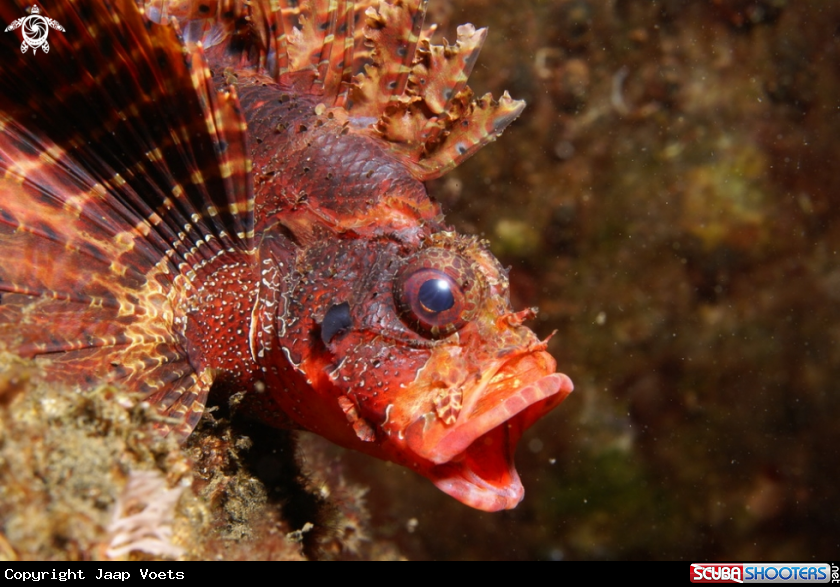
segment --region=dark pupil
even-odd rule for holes
[[[419,288],[419,301],[426,310],[430,312],[437,313],[445,311],[453,307],[455,301],[448,282],[442,279],[429,279]]]

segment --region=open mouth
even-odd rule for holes
[[[438,488],[466,504],[486,512],[513,508],[521,501],[524,491],[513,462],[516,446],[522,435],[533,423],[563,401],[574,388],[566,374],[554,373],[554,360],[546,353],[535,353],[523,358],[512,368],[506,368],[484,379],[471,391],[465,392],[464,405],[456,422],[449,427],[438,419],[419,419],[406,429],[406,442],[413,451],[436,464],[426,473]]]

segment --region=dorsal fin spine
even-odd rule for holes
[[[433,45],[430,38],[436,27],[423,27],[428,0],[225,0],[229,15],[217,14],[208,30],[226,30],[228,53],[220,57],[220,66],[251,69],[257,73],[270,76],[286,88],[317,96],[326,107],[343,107],[351,119],[364,122],[352,130],[378,137],[397,158],[402,159],[417,179],[426,180],[440,176],[492,141],[520,114],[525,104],[505,95],[497,102],[486,96],[477,99],[466,85],[488,31],[468,25],[459,26],[455,44]],[[172,0],[174,14],[194,14],[198,11],[182,8],[197,5],[197,0]],[[239,29],[234,19],[244,16],[250,32]],[[362,15],[364,24],[358,31],[354,23]]]

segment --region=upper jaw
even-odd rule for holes
[[[538,419],[562,402],[574,388],[567,375],[552,372],[555,366],[554,360],[546,352],[538,352],[488,370],[474,388],[464,392],[464,404],[456,421],[451,426],[430,414],[418,418],[405,429],[405,442],[414,453],[432,463],[431,467],[421,472],[428,477],[442,490],[470,506],[487,511],[514,508],[522,499],[524,492],[513,462],[515,448],[524,431]]]

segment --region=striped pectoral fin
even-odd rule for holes
[[[106,220],[119,219],[133,227],[144,223],[148,239],[180,269],[206,261],[222,250],[234,247],[250,248],[253,223],[252,195],[243,129],[245,124],[234,94],[214,88],[200,46],[185,47],[174,26],[149,24],[130,0],[103,3],[96,0],[56,1],[54,11],[68,30],[55,41],[61,45],[39,68],[30,68],[14,54],[8,37],[0,37],[0,84],[9,90],[0,94],[0,126],[17,126],[17,135],[27,138],[16,151],[23,152],[24,163],[48,163],[63,168],[68,182],[77,175],[100,188],[99,197],[87,198],[86,204],[96,201]],[[49,197],[71,205],[75,190],[66,191],[60,181]],[[12,157],[21,177],[29,177],[31,170]]]
[[[42,360],[53,377],[81,385],[108,380],[145,395],[167,415],[182,423],[172,426],[183,436],[199,418],[211,377],[195,373],[182,349],[173,314],[179,291],[194,290],[199,269],[232,249],[251,250],[253,235],[253,198],[243,116],[234,90],[214,87],[201,46],[186,46],[168,21],[158,26],[145,20],[131,0],[55,0],[49,11],[68,31],[58,36],[48,59],[35,66],[21,58],[13,35],[0,36],[0,127],[0,348]],[[0,16],[23,14],[25,2],[0,2]]]
[[[60,148],[46,138],[38,138],[9,120],[0,126],[0,259],[0,317],[0,345],[23,356],[58,355],[85,357],[79,367],[79,373],[103,372],[90,366],[96,362],[92,354],[122,353],[131,341],[146,332],[152,339],[166,335],[166,294],[162,282],[156,278],[176,270],[164,254],[166,243],[156,236],[147,223],[135,215]]]
[[[136,393],[139,401],[146,401],[157,416],[156,427],[164,434],[173,434],[182,442],[193,430],[203,414],[208,392],[214,378],[213,372],[196,373],[176,339],[162,331],[154,332],[154,324],[121,329],[120,318],[98,308],[78,309],[79,303],[39,298],[5,292],[0,297],[0,350],[35,359],[44,366],[48,379],[85,387],[105,382],[120,386],[124,390]]]
[[[0,350],[38,360],[45,369],[49,379],[83,387],[106,382],[121,386],[124,390],[140,394],[163,418],[158,425],[163,432],[174,432],[180,440],[185,438],[195,426],[203,411],[212,376],[196,374],[177,335],[172,334],[166,311],[157,312],[150,293],[146,302],[133,309],[126,305],[103,304],[103,299],[70,299],[51,290],[27,291],[16,284],[0,280]],[[161,309],[166,307],[162,296],[158,296]],[[122,304],[131,303],[123,299]]]
[[[86,306],[131,309],[140,302],[131,293],[144,288],[149,270],[164,258],[160,243],[146,237],[148,227],[140,220],[121,217],[120,211],[107,200],[105,188],[84,174],[80,168],[64,167],[45,155],[28,157],[13,149],[17,135],[8,128],[0,132],[0,253],[4,261],[0,264],[0,290],[52,299],[75,301],[81,310]]]
[[[209,235],[218,234],[232,238],[224,238],[223,242],[233,240],[250,248],[254,235],[254,206],[251,174],[252,166],[246,147],[246,125],[236,91],[233,86],[217,89],[213,83],[210,68],[200,47],[193,47],[187,60],[194,88],[202,106],[207,136],[211,141],[216,155],[215,159],[195,164],[190,174],[190,180],[194,187],[203,189],[206,195],[194,202],[194,210],[198,210],[218,226],[216,232],[211,228]]]
[[[126,332],[125,320],[119,320],[118,309],[90,305],[73,300],[64,300],[9,292],[15,285],[0,282],[0,289],[3,293],[0,299],[0,344],[6,349],[24,357],[55,356],[85,355],[87,365],[83,369],[89,373],[103,371],[99,369],[90,370],[91,356],[100,349],[105,349],[106,357],[98,359],[104,364],[117,354],[116,349],[130,346],[134,339]]]
[[[193,431],[204,413],[208,395],[217,374],[214,369],[206,369],[198,373],[184,366],[185,372],[181,374],[171,369],[161,369],[160,379],[145,377],[146,385],[157,385],[158,387],[149,393],[145,400],[160,417],[156,422],[156,428],[164,435],[173,435],[180,442],[186,439]]]

